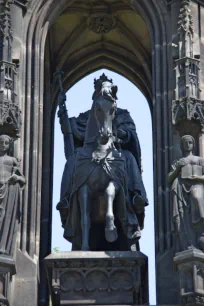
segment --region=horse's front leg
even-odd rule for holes
[[[89,239],[90,221],[91,223],[90,216],[90,196],[88,187],[85,183],[85,185],[81,186],[78,192],[78,198],[80,206],[81,216],[81,220],[82,238],[82,243],[81,250],[86,251],[90,250],[89,249]]]
[[[114,224],[114,220],[113,205],[116,193],[119,187],[118,186],[115,182],[111,181],[110,181],[105,191],[106,200],[107,204],[106,221],[105,236],[107,241],[109,242],[113,242],[117,240],[118,238],[117,230]]]

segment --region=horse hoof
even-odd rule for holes
[[[114,228],[110,230],[111,229],[105,229],[105,237],[108,242],[113,242],[117,240],[118,239],[118,235],[116,227],[114,225]]]

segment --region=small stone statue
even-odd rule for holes
[[[172,164],[172,170],[168,175],[168,180],[171,185],[172,183],[173,205],[173,231],[177,233],[179,240],[178,250],[181,251],[193,247],[202,249],[204,251],[204,201],[204,160],[202,157],[196,156],[193,153],[195,149],[195,141],[193,137],[189,135],[186,135],[181,138],[181,148],[183,155],[183,157]]]
[[[0,135],[0,254],[12,255],[13,250],[16,236],[19,213],[19,200],[20,190],[25,184],[25,178],[21,173],[19,169],[19,164],[16,158],[9,156],[8,152],[10,148],[12,140],[8,135]]]

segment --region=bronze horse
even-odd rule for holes
[[[119,193],[124,194],[124,188],[123,183],[125,180],[125,163],[121,152],[117,150],[114,144],[115,139],[113,135],[112,122],[114,118],[117,105],[115,100],[105,92],[96,97],[93,102],[91,114],[88,121],[85,138],[84,145],[78,153],[76,158],[78,161],[78,168],[76,165],[75,176],[75,180],[80,176],[87,178],[77,189],[77,196],[81,214],[81,223],[82,239],[81,250],[89,250],[89,232],[91,225],[91,221],[103,222],[105,218],[105,237],[108,242],[114,242],[118,239],[117,229],[114,223],[114,201]],[[123,228],[126,214],[125,201],[124,195],[117,204],[120,205],[120,215],[123,214]],[[86,172],[87,167],[83,166],[85,157],[85,165],[87,162],[86,156],[92,165],[88,167],[87,174]],[[118,173],[113,173],[116,168]],[[115,88],[109,88],[110,92]]]

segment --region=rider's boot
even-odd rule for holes
[[[135,192],[133,198],[133,204],[137,213],[139,213],[139,214],[144,212],[144,208],[146,203],[145,202],[141,195],[137,192]]]

